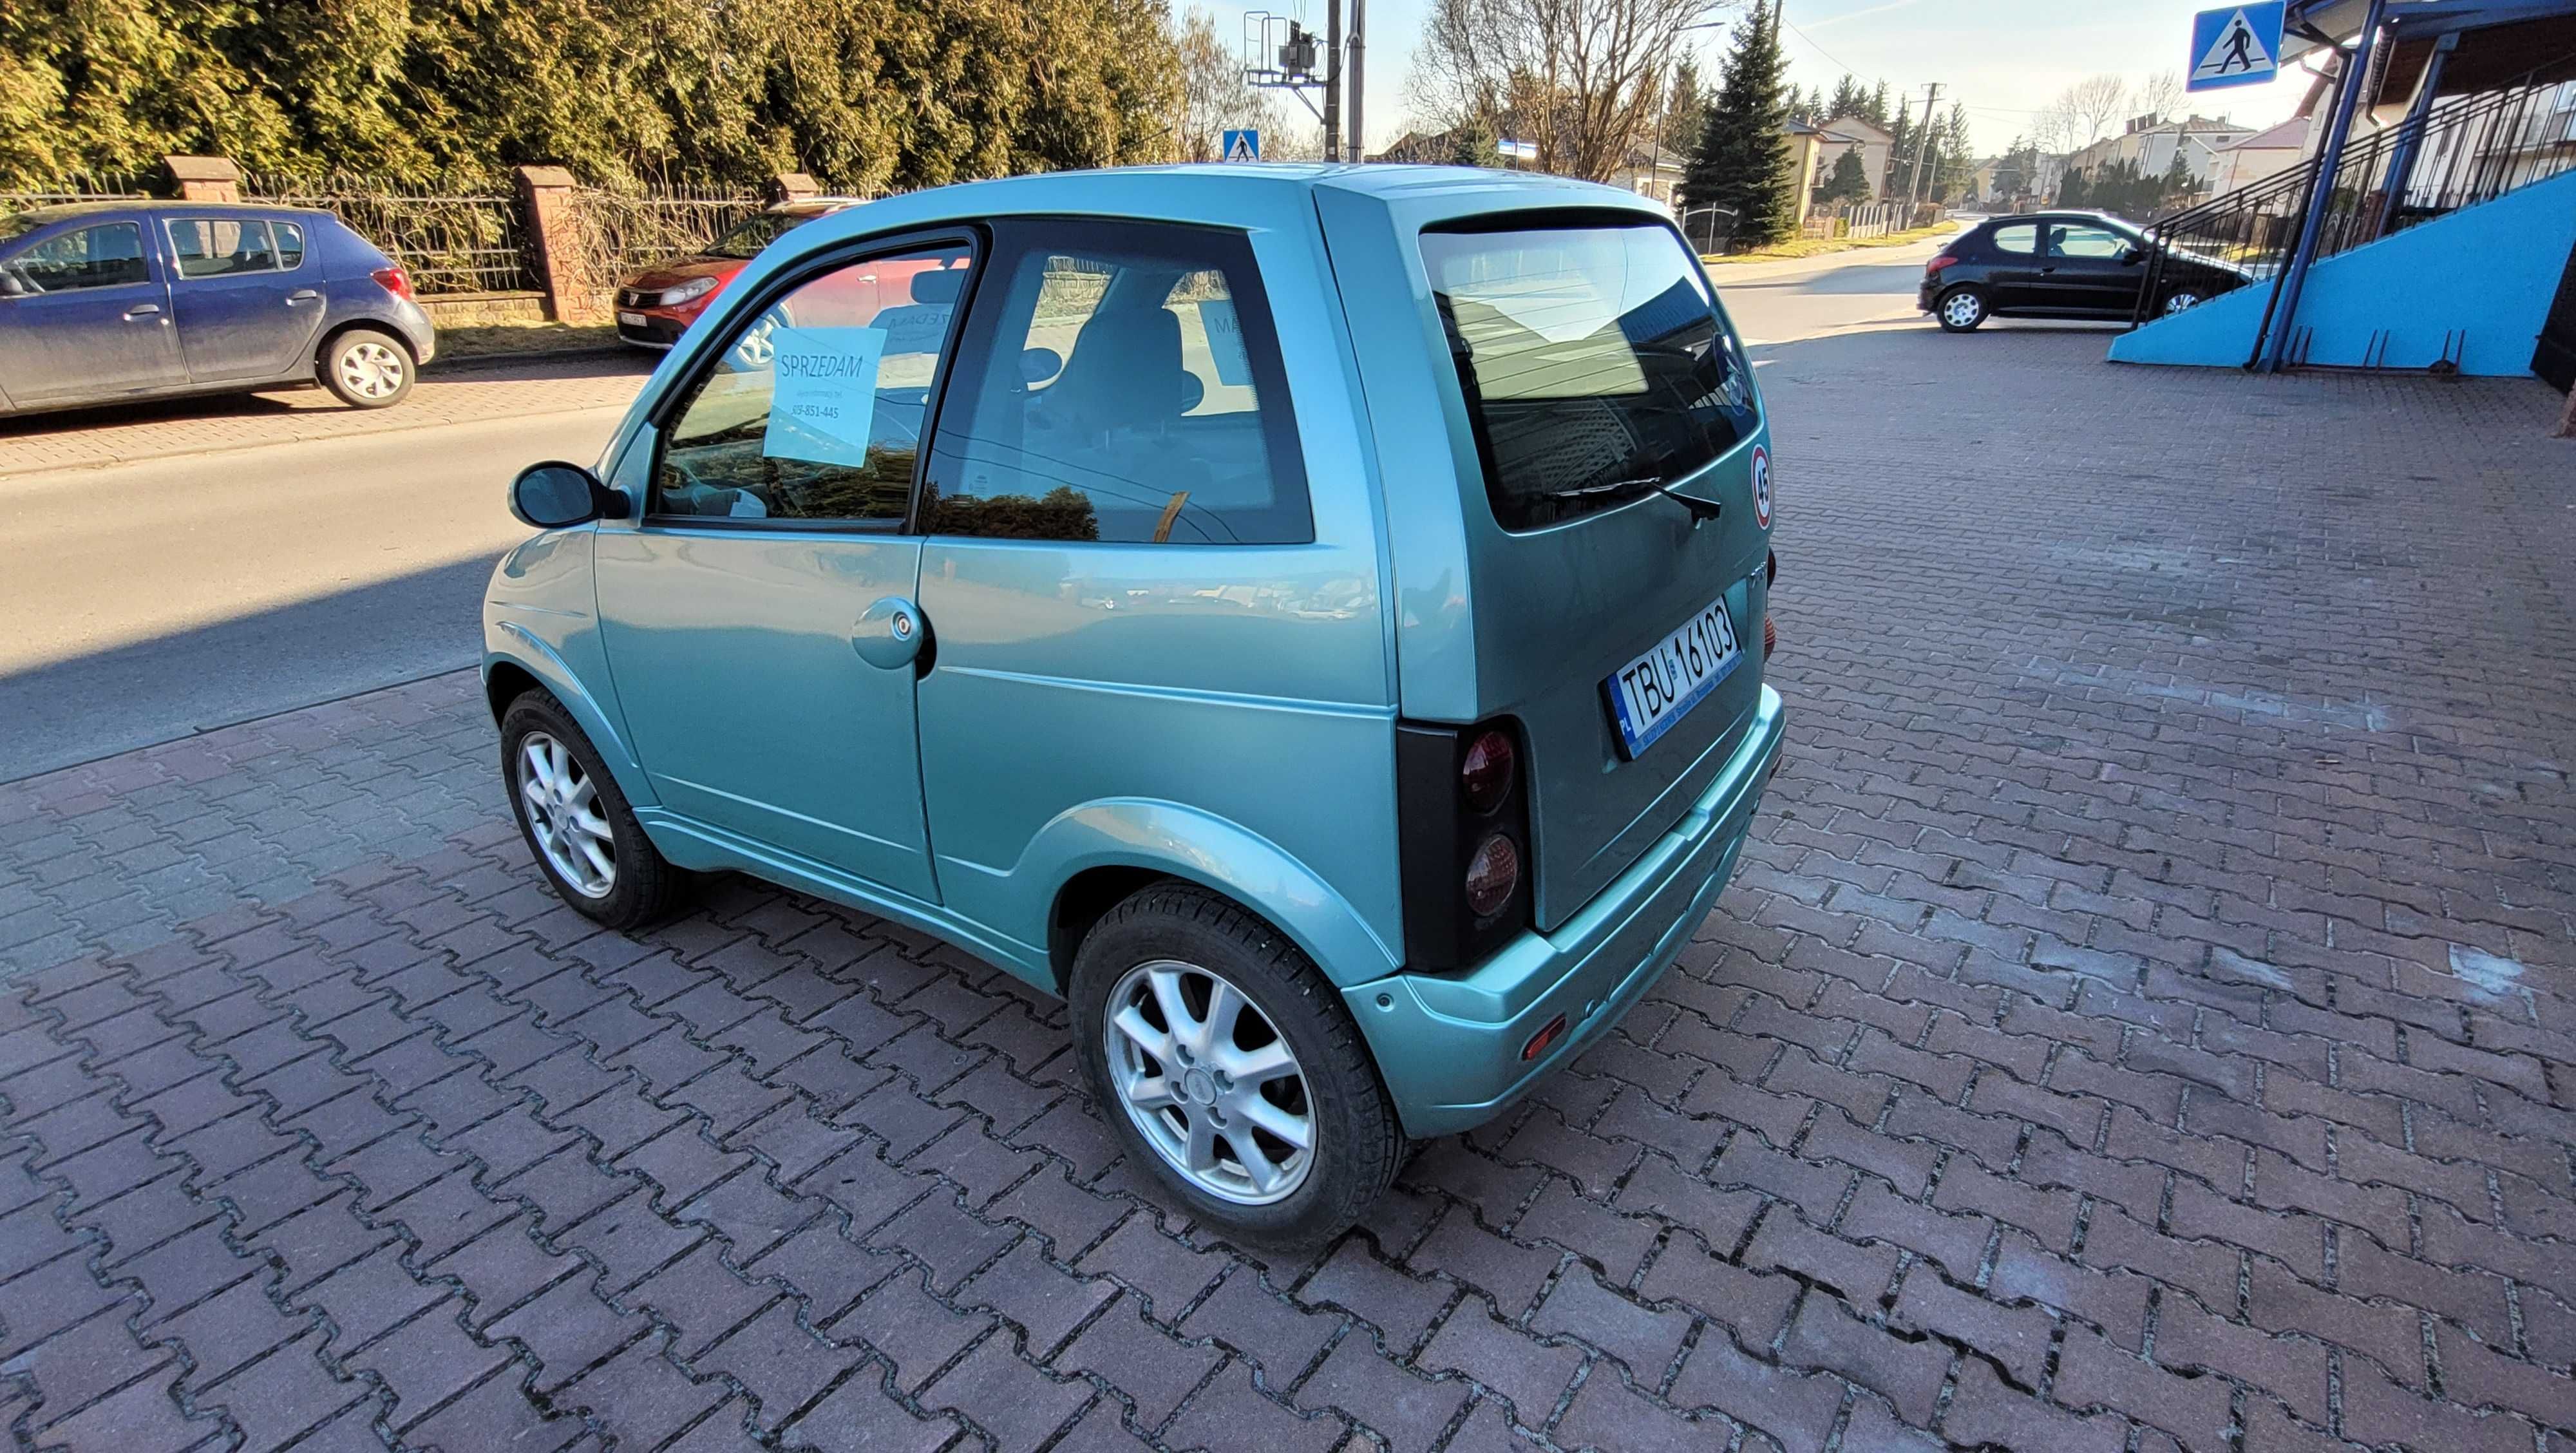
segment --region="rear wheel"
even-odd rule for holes
[[[1246,1246],[1283,1249],[1311,1247],[1349,1227],[1383,1193],[1401,1166],[1405,1143],[1391,1103],[1340,997],[1308,958],[1272,927],[1238,905],[1198,887],[1168,882],[1142,890],[1111,911],[1085,938],[1067,989],[1077,1050],[1094,1098],[1129,1152],[1189,1213]]]
[[[1987,302],[1981,291],[1972,287],[1959,287],[1944,293],[1936,303],[1935,315],[1944,331],[1965,332],[1975,330],[1988,317]]]
[[[333,338],[323,352],[320,369],[322,383],[344,402],[359,408],[384,408],[402,400],[412,389],[415,370],[410,350],[393,337],[376,329],[352,329]]]
[[[2161,313],[2165,316],[2171,316],[2195,307],[2204,299],[2196,289],[2182,288],[2167,294],[2161,306]]]

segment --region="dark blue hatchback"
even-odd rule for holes
[[[400,265],[329,213],[294,208],[184,202],[124,202],[54,206],[0,216],[0,416],[175,395],[237,392],[319,383],[355,407],[381,407],[400,401],[435,350],[435,332]]]

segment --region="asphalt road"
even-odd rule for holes
[[[526,533],[502,507],[503,484],[522,464],[547,457],[592,459],[615,424],[617,408],[595,408],[264,445],[108,467],[15,474],[0,481],[0,615],[15,627],[0,633],[0,782],[471,664],[480,652],[478,599],[494,558]],[[1754,346],[1876,327],[1926,325],[1913,310],[1912,291],[1930,243],[1781,263],[1719,266],[1714,273],[1734,320]]]
[[[0,634],[0,780],[6,780],[469,664],[478,657],[480,592],[497,555],[528,532],[505,511],[502,487],[521,465],[540,458],[593,458],[615,425],[618,409],[596,409],[296,442],[102,468],[62,470],[0,481],[0,616],[15,624]]]

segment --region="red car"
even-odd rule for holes
[[[764,247],[785,232],[815,218],[858,204],[857,198],[815,198],[777,204],[740,222],[698,256],[648,267],[625,281],[615,293],[616,324],[621,341],[656,350],[668,349],[742,268]]]

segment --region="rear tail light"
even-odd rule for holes
[[[1956,256],[1944,253],[1936,256],[1926,262],[1925,268],[1927,276],[1933,276],[1950,266],[1955,265],[1959,260]]]
[[[1509,734],[1498,728],[1485,728],[1471,740],[1460,769],[1460,788],[1466,804],[1474,812],[1489,813],[1500,804],[1517,775],[1516,751]]]
[[[415,299],[412,284],[404,268],[398,264],[374,270],[371,274],[372,279],[394,296],[407,301]]]
[[[1407,967],[1421,973],[1465,968],[1487,956],[1529,924],[1531,898],[1527,785],[1517,724],[1500,719],[1466,728],[1402,723],[1397,740],[1399,843]]]
[[[1521,872],[1519,855],[1509,838],[1498,832],[1485,837],[1469,860],[1464,877],[1464,892],[1469,909],[1480,919],[1493,917],[1506,905],[1517,890]]]

